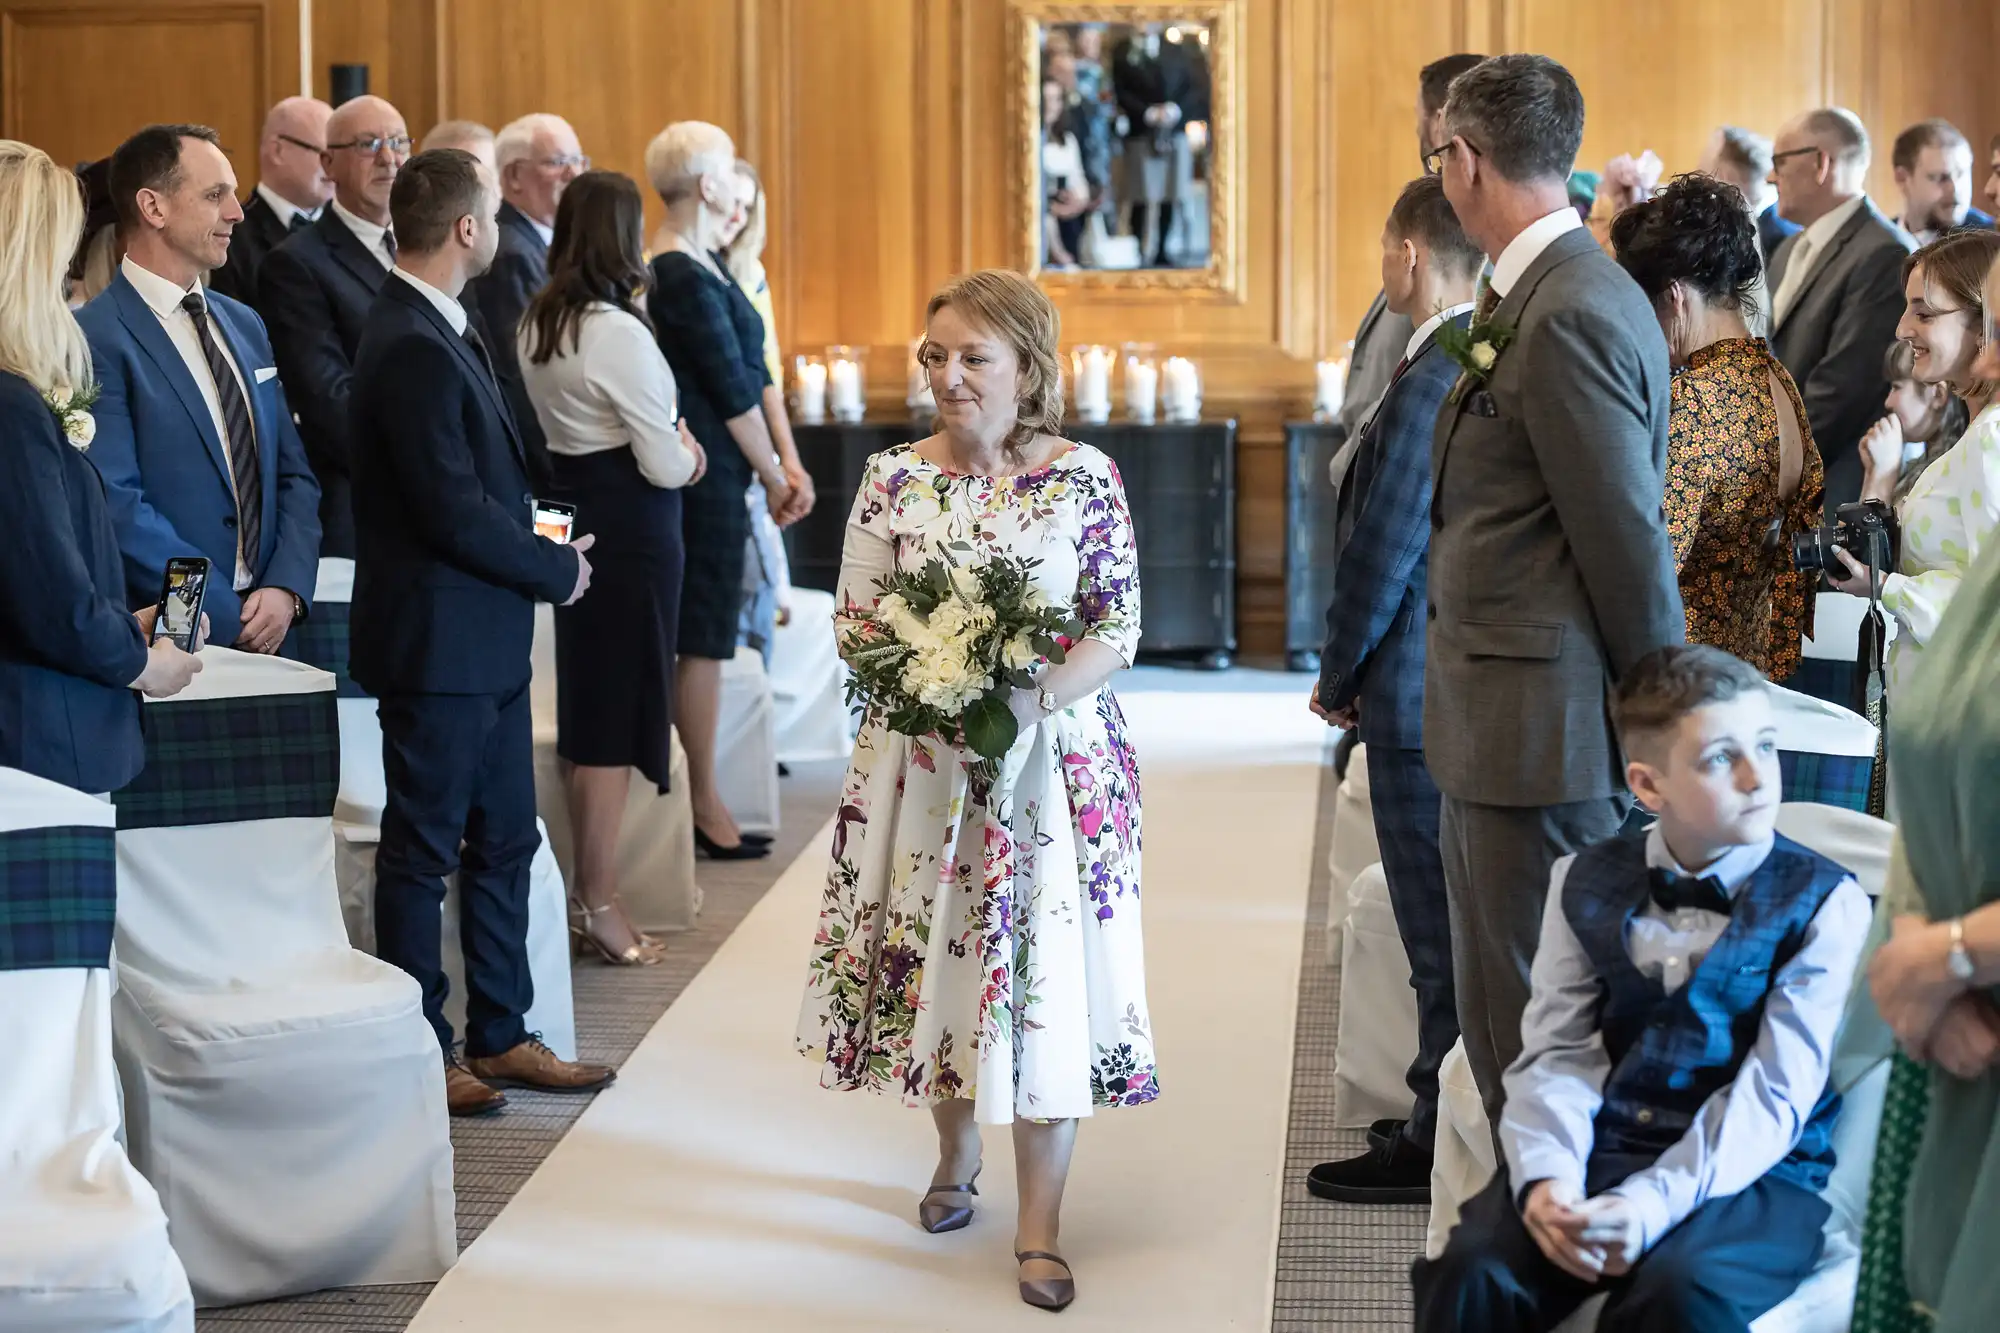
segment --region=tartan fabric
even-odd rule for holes
[[[335,692],[318,691],[307,694],[254,696],[149,705],[142,711],[146,734],[146,766],[137,780],[114,796],[121,830],[186,826],[293,817],[331,817],[339,784],[339,738]]]
[[[315,604],[309,617],[292,628],[287,638],[285,656],[329,672],[336,677],[338,698],[365,698],[372,697],[348,675],[351,615],[351,603],[321,602]]]
[[[115,829],[101,826],[51,826],[0,833],[0,971],[61,968],[102,968],[108,966],[116,906]]]
[[[1784,800],[1812,802],[1868,813],[1875,762],[1866,757],[1780,750],[1779,755]]]

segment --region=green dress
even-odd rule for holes
[[[1871,1191],[1854,1333],[1933,1328],[1939,1333],[1989,1333],[2000,1325],[2000,1070],[1967,1082],[1899,1058],[1891,1077]],[[1926,651],[1923,666],[1892,704],[1889,746],[1899,833],[1882,914],[1911,910],[1934,921],[1951,920],[2000,898],[2000,639],[2000,550],[1988,550],[1967,573]],[[1880,1020],[1859,1000],[1849,1022]]]

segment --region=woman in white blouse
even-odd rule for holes
[[[1864,450],[1867,472],[1862,496],[1896,504],[1901,534],[1897,568],[1880,583],[1882,608],[1897,619],[1897,633],[1888,661],[1888,692],[1891,702],[1909,683],[1954,591],[2000,527],[2000,407],[1994,404],[1995,381],[2000,379],[2000,350],[1993,346],[2000,234],[1984,231],[1955,232],[1918,250],[1904,263],[1907,308],[1897,335],[1914,348],[1913,376],[1922,383],[1946,383],[1975,419],[1957,443],[1930,465],[1898,501],[1895,497],[1902,464],[1901,440],[1880,447],[1872,434]],[[1843,577],[1828,577],[1834,587],[1857,596],[1868,595],[1868,571],[1842,550]]]
[[[556,214],[547,285],[528,308],[518,332],[522,377],[548,441],[558,499],[576,506],[578,530],[594,533],[592,595],[557,611],[558,739],[576,848],[572,931],[611,963],[646,966],[661,961],[661,946],[635,929],[616,898],[617,849],[631,768],[666,792],[671,761],[671,706],[684,553],[679,489],[701,478],[707,464],[702,450],[680,422],[675,381],[638,301],[649,277],[642,250],[644,205],[635,182],[618,172],[592,171],[578,177],[566,188]]]

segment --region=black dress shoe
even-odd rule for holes
[[[1308,1191],[1316,1197],[1354,1204],[1428,1204],[1431,1198],[1430,1185],[1432,1154],[1420,1149],[1399,1135],[1361,1156],[1343,1161],[1322,1164],[1312,1169],[1307,1180]]]
[[[746,845],[759,846],[769,846],[774,844],[775,840],[773,836],[746,832],[741,832],[739,836],[740,841]]]
[[[1378,1147],[1401,1137],[1408,1120],[1400,1118],[1384,1118],[1373,1121],[1367,1131],[1367,1141],[1370,1148]]]
[[[709,859],[720,860],[746,860],[767,858],[771,853],[770,843],[754,843],[746,837],[733,846],[725,846],[712,840],[697,826],[694,831],[698,852]]]

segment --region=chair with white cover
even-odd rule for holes
[[[1346,1128],[1363,1127],[1380,1118],[1408,1118],[1414,1103],[1405,1075],[1418,1050],[1418,1018],[1410,968],[1390,902],[1383,867],[1378,863],[1366,867],[1348,888],[1349,911],[1341,935],[1341,968],[1334,1076],[1336,1125]]]
[[[311,616],[292,630],[288,645],[291,656],[335,675],[340,736],[340,787],[335,809],[336,821],[367,826],[379,826],[387,790],[382,761],[382,740],[375,700],[350,679],[348,668],[354,560],[336,557],[320,558]]]
[[[780,821],[776,706],[771,682],[758,651],[740,645],[733,659],[722,663],[720,697],[715,744],[715,777],[718,794],[743,833],[775,835]]]
[[[1849,709],[1785,687],[1773,686],[1771,692],[1786,802],[1812,802],[1859,811],[1866,810],[1877,742],[1877,728],[1863,716]]]
[[[180,696],[146,704],[147,764],[139,779],[118,794],[117,993],[113,1001],[114,1050],[125,1094],[127,1141],[134,1162],[158,1190],[198,1303],[219,1306],[332,1287],[436,1280],[455,1259],[454,1193],[440,1054],[411,977],[348,946],[334,878],[332,813],[339,779],[334,677],[309,665],[211,647],[202,653],[204,670]]]
[[[1793,690],[1847,707],[1856,683],[1861,627],[1867,612],[1867,600],[1842,593],[1822,590],[1815,597],[1813,636],[1802,641],[1802,663],[1790,681]],[[1885,649],[1897,636],[1897,619],[1885,614]]]
[[[1367,746],[1358,744],[1350,754],[1344,778],[1336,789],[1328,852],[1329,888],[1326,946],[1329,963],[1336,960],[1340,946],[1339,936],[1350,909],[1349,890],[1363,870],[1381,860],[1374,827],[1367,767]]]
[[[1848,1333],[1859,1269],[1860,1244],[1888,1073],[1887,1059],[1857,1065],[1844,1059],[1845,1033],[1832,1055],[1837,1087],[1843,1101],[1832,1139],[1837,1162],[1822,1196],[1831,1205],[1820,1264],[1791,1297],[1752,1323],[1753,1333]],[[1426,1252],[1432,1258],[1441,1252],[1464,1203],[1488,1184],[1495,1169],[1488,1124],[1468,1070],[1461,1090],[1452,1069],[1464,1061],[1457,1047],[1445,1065]],[[1786,802],[1780,808],[1777,825],[1781,833],[1847,867],[1872,899],[1883,891],[1894,826],[1858,812],[1820,803]],[[1555,1333],[1590,1333],[1604,1299],[1595,1296],[1558,1327]]]
[[[641,930],[667,932],[691,929],[701,907],[701,892],[696,878],[693,827],[685,752],[674,734],[668,792],[662,793],[638,770],[631,771],[626,810],[620,826],[618,893],[628,915]],[[565,882],[574,882],[573,831],[557,752],[557,694],[553,607],[538,607],[534,642],[532,691],[537,807],[545,828],[545,837]]]
[[[776,628],[769,672],[775,710],[776,749],[778,760],[785,763],[847,758],[854,740],[854,727],[845,699],[846,666],[840,661],[833,621],[835,598],[830,592],[793,587],[789,620]]]
[[[9,1067],[0,1103],[0,1329],[28,1333],[193,1333],[194,1307],[186,1273],[169,1242],[168,1223],[157,1194],[128,1158],[121,1142],[119,1097],[112,1053],[110,956],[116,900],[115,809],[100,800],[17,770],[0,768],[0,1049]]]

